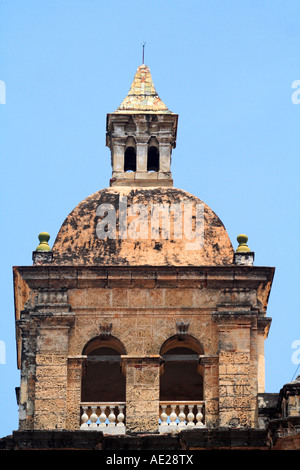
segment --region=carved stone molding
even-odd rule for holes
[[[43,306],[50,305],[48,306],[57,305],[62,305],[66,306],[68,303],[68,294],[66,290],[44,290],[44,289],[39,291],[35,297],[35,298],[34,302],[35,306]]]

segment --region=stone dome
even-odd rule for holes
[[[198,198],[182,190],[172,187],[140,188],[116,186],[103,189],[86,198],[69,214],[60,229],[53,247],[53,264],[60,265],[147,266],[190,266],[213,265],[228,265],[233,263],[234,250],[223,223],[211,209]]]

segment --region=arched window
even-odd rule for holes
[[[157,141],[156,138],[152,137],[149,142],[148,146],[147,167],[147,171],[151,171],[158,172],[159,170],[159,146]]]
[[[87,356],[86,365],[82,379],[82,391],[81,402],[125,402],[126,379],[121,370],[121,355],[126,353],[125,349],[121,342],[111,336],[107,339],[95,338],[84,347],[83,354]]]
[[[195,339],[188,335],[186,335],[185,339],[181,341],[178,337],[174,337],[165,342],[161,349],[161,355],[164,360],[164,367],[163,372],[160,378],[160,401],[196,401],[203,400],[203,378],[199,364],[199,355],[204,353],[202,347]]]
[[[136,170],[136,149],[135,142],[134,138],[130,137],[129,137],[127,141],[125,149],[124,162],[124,171],[127,172],[127,171],[131,171],[135,172]]]

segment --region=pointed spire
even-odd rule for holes
[[[159,97],[157,93],[151,76],[149,66],[143,64],[138,67],[130,89],[126,97],[116,111],[116,113],[140,113],[138,112],[147,113],[147,112],[154,113],[164,113],[171,114],[171,113]]]

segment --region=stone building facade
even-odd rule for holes
[[[186,448],[202,448],[209,439],[210,447],[219,447],[218,433],[223,432],[220,446],[259,448],[267,446],[267,425],[260,426],[259,398],[264,395],[264,344],[272,320],[266,314],[275,268],[254,266],[254,253],[247,247],[247,236],[238,236],[239,246],[234,249],[223,224],[216,214],[200,199],[173,186],[171,167],[172,152],[176,145],[178,116],[170,111],[157,95],[148,66],[140,65],[128,94],[115,112],[107,115],[106,142],[111,151],[112,173],[109,187],[99,191],[82,201],[65,219],[51,250],[46,233],[40,234],[40,244],[33,253],[33,266],[14,267],[14,285],[18,366],[21,372],[21,383],[18,391],[19,413],[19,429],[13,438],[20,443],[31,433],[69,433],[73,446],[106,448],[132,439],[131,448],[141,448],[145,435],[152,439],[154,448],[180,448],[183,438]],[[60,436],[55,447],[65,447]]]

